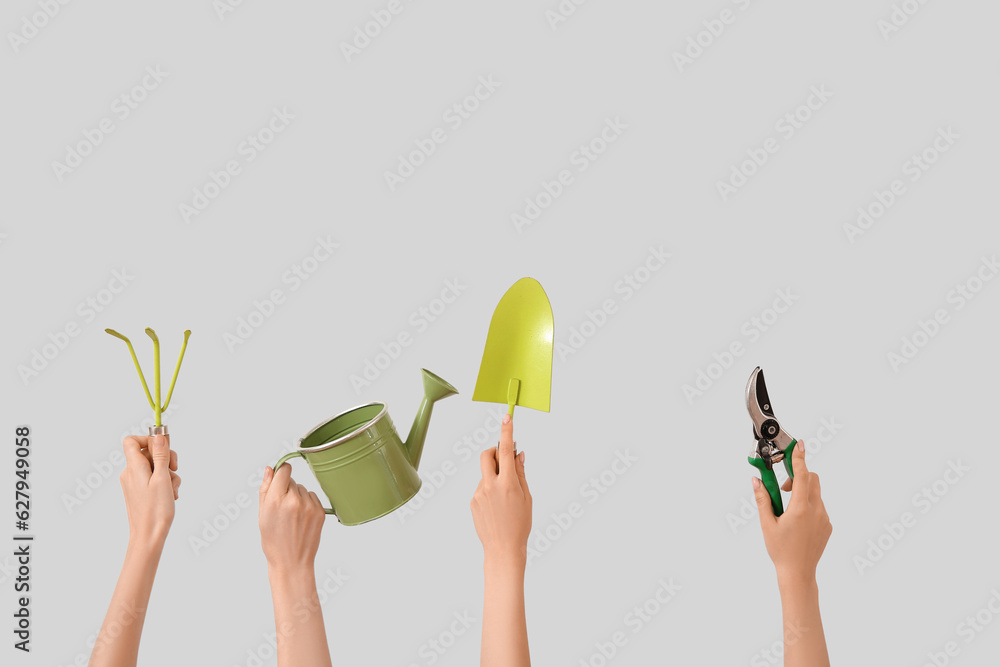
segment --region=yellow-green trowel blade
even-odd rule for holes
[[[519,280],[506,292],[496,308],[490,324],[483,356],[472,400],[522,406],[548,412],[550,407],[551,377],[553,357],[553,315],[549,301],[542,287],[535,279],[526,277]]]

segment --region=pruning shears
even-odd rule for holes
[[[191,331],[186,329],[177,363],[165,401],[161,402],[160,363],[160,345],[159,340],[154,330],[146,327],[145,332],[152,340],[154,351],[154,383],[155,399],[151,394],[131,342],[126,336],[110,328],[104,330],[109,334],[124,341],[127,346],[143,387],[147,401],[154,412],[155,425],[149,428],[149,435],[168,435],[167,426],[162,424],[162,414],[169,404],[179,372]]]
[[[791,457],[797,441],[788,434],[775,418],[767,390],[762,370],[758,365],[752,373],[746,388],[746,403],[749,414],[753,422],[753,433],[756,443],[748,458],[749,463],[760,471],[762,482],[769,493],[773,510],[775,516],[782,516],[783,508],[779,485],[773,467],[782,460],[789,479],[794,479]]]

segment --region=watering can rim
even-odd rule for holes
[[[368,429],[387,414],[387,403],[379,401],[374,401],[346,409],[320,422],[299,439],[298,451],[308,453],[320,451],[337,446],[351,439],[361,432]],[[383,407],[376,416],[350,432],[332,441],[312,447],[302,447],[301,443],[319,429],[335,419],[360,409],[378,405]]]

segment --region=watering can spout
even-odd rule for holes
[[[414,469],[418,469],[434,403],[439,400],[458,393],[452,385],[426,369],[422,369],[424,396],[404,445],[408,458]]]

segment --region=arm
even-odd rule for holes
[[[499,449],[490,448],[481,454],[482,478],[471,502],[471,507],[476,529],[484,548],[484,571],[485,583],[481,667],[530,667],[524,599],[524,578],[527,556],[527,542],[531,527],[532,500],[524,474],[524,451],[515,458],[511,417],[504,416]]]
[[[266,468],[260,491],[259,522],[262,546],[267,560],[274,609],[279,667],[331,667],[331,661],[323,618],[315,580],[314,563],[326,515],[317,496],[292,480],[290,465],[283,465],[276,474],[270,467]]]
[[[830,663],[820,613],[816,568],[831,534],[832,528],[821,497],[819,477],[806,468],[804,444],[800,441],[791,455],[795,481],[788,480],[782,488],[793,491],[787,510],[781,517],[774,517],[768,493],[757,477],[752,479],[767,551],[775,565],[782,605],[784,636],[784,667],[829,667]]]
[[[160,556],[174,515],[174,506],[180,481],[177,473],[177,454],[169,449],[169,436],[129,436],[123,442],[127,466],[120,476],[129,522],[129,541],[121,573],[89,661],[90,667],[135,667],[144,618]]]

